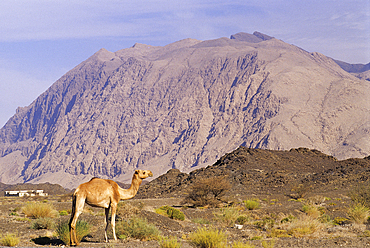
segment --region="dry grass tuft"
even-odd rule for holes
[[[357,224],[364,224],[368,219],[370,215],[370,213],[369,208],[368,208],[360,203],[358,203],[348,208],[348,209],[347,213],[350,220]]]
[[[292,220],[291,222],[287,222],[280,224],[280,228],[286,230],[287,230],[287,234],[294,237],[301,237],[313,234],[324,229],[327,225],[319,221],[319,220],[308,215],[302,215],[297,218]]]
[[[17,245],[20,241],[19,237],[15,234],[13,233],[11,234],[6,234],[6,235],[1,237],[0,242],[1,245],[4,246],[10,246],[12,247]]]
[[[58,213],[51,204],[47,203],[35,202],[28,202],[23,208],[22,206],[22,211],[27,217],[36,218],[54,218],[58,216]]]

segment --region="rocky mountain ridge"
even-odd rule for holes
[[[221,157],[216,163],[208,167],[195,170],[189,173],[183,173],[176,169],[172,169],[159,177],[141,187],[136,198],[160,198],[183,197],[189,193],[194,183],[206,179],[224,177],[230,183],[231,187],[227,194],[231,196],[260,195],[285,195],[294,197],[296,193],[295,190],[300,184],[304,186],[308,192],[314,192],[321,193],[338,190],[345,192],[354,187],[370,180],[370,157],[359,159],[350,159],[339,161],[333,157],[322,153],[316,150],[312,150],[305,148],[292,149],[288,151],[279,151],[258,149],[254,149],[243,147],[239,147],[238,149]]]
[[[5,183],[36,182],[58,183],[67,188],[72,188],[94,176],[129,182],[136,167],[150,169],[158,176],[172,167],[185,172],[212,164],[223,155],[242,145],[249,147],[282,150],[300,147],[314,148],[341,159],[368,156],[370,152],[369,135],[370,121],[369,84],[344,71],[331,59],[319,53],[310,53],[271,37],[257,32],[251,36],[241,33],[233,35],[233,39],[223,38],[204,41],[186,39],[161,47],[139,44],[113,53],[102,49],[63,76],[29,106],[19,109],[0,131],[0,181]]]

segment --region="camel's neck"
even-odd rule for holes
[[[119,187],[120,197],[121,200],[129,199],[134,197],[136,194],[142,182],[142,179],[139,178],[134,175],[132,181],[131,185],[129,189],[123,189]]]

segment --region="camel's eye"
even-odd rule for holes
[[[144,175],[146,172],[143,172]]]

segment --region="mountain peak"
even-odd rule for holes
[[[243,41],[253,43],[258,43],[267,40],[273,39],[273,37],[269,36],[256,31],[252,34],[241,32],[235,34],[230,36],[230,39],[234,39],[239,41]]]

